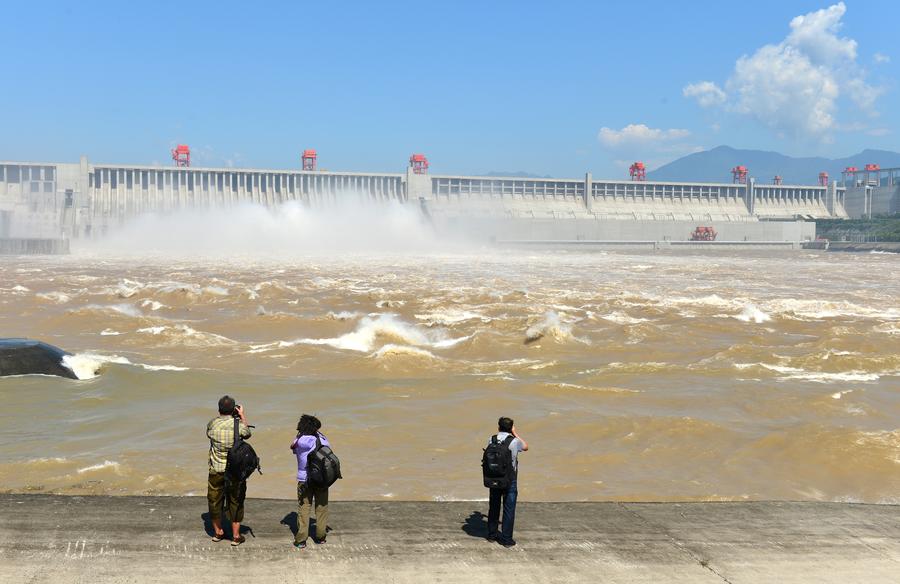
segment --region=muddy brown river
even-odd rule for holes
[[[68,350],[80,381],[38,376],[0,378],[0,490],[84,494],[203,494],[208,443],[204,432],[219,397],[228,392],[246,407],[265,474],[250,479],[249,495],[290,498],[296,493],[294,457],[288,448],[300,413],[316,413],[343,463],[345,478],[332,489],[334,499],[481,499],[480,451],[500,415],[511,415],[532,449],[521,456],[520,497],[529,500],[713,500],[780,499],[900,503],[900,255],[793,251],[675,252],[482,250],[424,254],[364,253],[300,255],[286,259],[126,256],[90,250],[59,258],[0,257],[0,336],[39,338]]]

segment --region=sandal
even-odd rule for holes
[[[236,547],[240,545],[246,541],[246,539],[244,536],[240,536],[236,539],[232,539],[231,546]]]

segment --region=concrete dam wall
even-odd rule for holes
[[[251,203],[273,207],[293,201],[317,209],[340,203],[397,203],[416,207],[439,228],[489,239],[686,240],[697,225],[713,226],[728,241],[800,241],[814,237],[813,219],[847,217],[844,205],[845,190],[834,183],[827,186],[783,185],[758,185],[751,179],[746,184],[593,180],[590,172],[580,179],[550,179],[507,177],[484,177],[430,174],[409,167],[405,173],[383,173],[112,165],[92,165],[84,156],[78,164],[0,162],[0,204],[6,236],[97,237],[139,215]]]

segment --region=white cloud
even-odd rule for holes
[[[688,85],[683,88],[683,96],[695,98],[702,107],[708,107],[722,105],[727,100],[727,94],[713,82],[709,81],[702,81],[697,83]]]
[[[734,71],[722,90],[711,80],[688,85],[683,90],[684,97],[693,97],[703,107],[723,106],[725,110],[753,117],[782,136],[829,139],[829,133],[839,129],[838,117],[842,96],[846,96],[861,112],[875,117],[874,103],[884,90],[868,84],[865,79],[865,72],[857,61],[857,41],[838,36],[847,7],[842,1],[833,6],[796,17],[790,21],[790,32],[781,43],[764,45],[751,55],[744,55],[736,61]]]
[[[795,48],[785,45],[774,46],[768,45],[758,50],[753,56],[740,58],[735,65],[735,73],[726,85],[735,96],[734,111],[752,116],[780,133],[822,135],[833,127],[839,87],[827,70],[813,65],[807,56]]]
[[[791,32],[783,44],[793,47],[805,54],[814,65],[828,65],[842,60],[855,61],[857,54],[857,41],[847,38],[838,38],[837,34],[842,25],[841,20],[846,12],[846,6],[842,1],[830,7],[800,16],[795,17],[790,24]]]
[[[885,136],[891,134],[890,130],[886,128],[873,128],[866,131],[865,133],[870,136],[877,137]]]
[[[598,134],[599,141],[606,146],[612,148],[622,146],[627,146],[653,144],[659,145],[683,139],[691,135],[687,129],[663,129],[651,128],[643,124],[630,124],[619,130],[606,127],[601,128]]]
[[[686,141],[692,134],[687,130],[675,128],[669,129],[652,128],[644,124],[630,124],[619,130],[603,126],[598,133],[598,141],[609,151],[615,153],[616,157],[613,162],[617,167],[626,168],[635,160],[641,160],[650,168],[655,168],[687,154],[702,151],[703,147],[691,144]]]
[[[890,56],[877,52],[873,56],[874,62],[878,64],[885,64],[891,62]]]

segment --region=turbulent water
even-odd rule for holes
[[[480,477],[480,450],[500,415],[510,415],[532,448],[521,457],[520,496],[533,500],[652,500],[791,499],[898,502],[900,491],[900,256],[794,252],[664,253],[495,251],[418,255],[382,253],[299,257],[290,260],[134,258],[92,253],[56,258],[0,258],[0,336],[40,338],[74,353],[69,362],[83,381],[37,376],[0,378],[0,488],[13,492],[203,494],[208,443],[203,432],[219,396],[228,392],[246,406],[265,474],[251,479],[250,496],[293,497],[294,460],[288,448],[300,413],[317,413],[343,462],[345,478],[332,491],[339,499],[477,499],[486,496]]]

